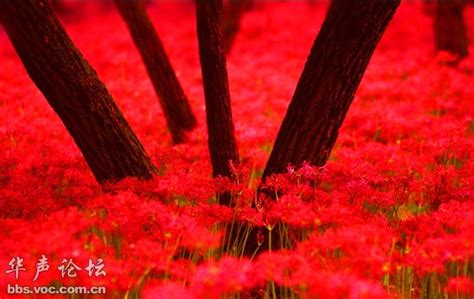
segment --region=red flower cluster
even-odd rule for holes
[[[66,30],[105,83],[159,169],[159,175],[147,182],[127,179],[117,184],[101,187],[95,182],[80,153],[58,118],[28,77],[5,34],[0,32],[0,207],[0,298],[7,284],[36,285],[106,285],[109,297],[180,298],[215,298],[238,293],[243,297],[272,296],[282,298],[399,298],[454,295],[469,297],[474,295],[474,112],[474,53],[455,68],[446,64],[447,54],[434,55],[430,19],[419,4],[403,3],[390,25],[369,66],[327,165],[322,169],[307,165],[267,179],[266,186],[275,191],[275,200],[255,195],[264,166],[312,42],[324,17],[325,4],[263,2],[244,15],[241,29],[228,60],[228,67],[234,119],[242,162],[235,170],[240,179],[235,183],[225,179],[212,179],[207,148],[205,112],[192,5],[177,1],[150,6],[149,11],[200,123],[187,144],[172,147],[163,116],[142,62],[118,13],[112,10],[84,16],[76,21],[65,21]],[[223,236],[230,228],[244,232],[250,225],[261,226],[260,241],[269,237],[269,230],[278,230],[284,243],[252,258],[241,256],[237,246],[225,242]],[[57,268],[63,259],[70,259],[82,267],[100,258],[104,261],[106,276],[91,276],[79,270],[76,277],[62,277]],[[234,208],[219,206],[215,196],[221,191],[230,191],[236,204]],[[33,281],[38,259],[47,255],[51,267]],[[20,271],[17,280],[9,264],[16,257],[21,257],[25,271]],[[468,7],[466,12],[468,29],[474,28],[474,8]]]

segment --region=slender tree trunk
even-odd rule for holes
[[[146,68],[159,99],[174,143],[176,144],[184,142],[186,138],[186,133],[196,127],[197,123],[196,119],[191,109],[190,105],[178,80],[161,42],[143,5],[140,0],[114,0],[120,14],[126,23],[128,28],[146,66]]]
[[[468,55],[468,40],[464,21],[463,12],[466,1],[464,0],[438,0],[435,7],[433,24],[435,39],[435,46],[437,51],[447,51],[456,56],[458,60],[462,59]]]
[[[285,172],[288,165],[300,166],[305,160],[313,165],[320,166],[325,164],[338,135],[338,131],[344,119],[375,48],[399,4],[400,0],[374,0],[368,1],[346,0],[332,0],[326,18],[314,43],[281,127],[263,175],[264,179],[272,174]]]
[[[221,26],[222,18],[222,4],[221,0],[196,0],[198,41],[205,96],[207,125],[208,129],[208,143],[214,176],[231,176],[230,162],[239,163],[238,152],[234,132],[234,127],[233,123],[225,57],[222,48]],[[229,204],[229,196],[225,196],[221,202],[223,204]]]
[[[230,51],[233,45],[236,36],[240,29],[240,25],[243,14],[253,6],[253,0],[229,0],[224,7],[223,30],[222,28],[223,39],[223,43],[224,53],[227,55]]]
[[[47,0],[24,0],[18,1],[0,0],[0,20],[29,75],[58,115],[78,146],[96,178],[100,182],[119,180],[128,176],[133,176],[144,179],[149,179],[155,174],[155,169],[141,144],[118,108],[102,82],[98,79],[97,75],[72,42],[54,14]]]

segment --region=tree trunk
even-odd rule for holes
[[[445,1],[437,0],[434,16],[434,21],[433,23],[435,39],[435,46],[437,51],[446,51],[456,56],[458,60],[462,59],[468,55],[468,40],[464,21],[463,12],[465,4],[465,0],[453,0]]]
[[[234,42],[236,36],[240,29],[241,18],[245,11],[250,10],[253,4],[253,0],[229,0],[224,7],[223,29],[222,29],[224,53],[227,55],[230,51]]]
[[[322,27],[314,43],[277,137],[276,141],[263,175],[263,180],[272,174],[285,172],[288,165],[300,166],[305,160],[313,165],[321,166],[325,164],[338,135],[338,130],[343,121],[371,57],[386,27],[393,16],[401,0],[373,0],[369,1],[349,0],[332,0]],[[261,252],[270,249],[267,229],[254,227],[250,232],[244,252],[245,256],[251,256],[257,249]],[[278,223],[271,232],[273,250],[281,249],[280,231]],[[257,242],[259,229],[263,231],[264,239],[259,247]]]
[[[128,28],[146,66],[147,71],[160,101],[173,141],[176,144],[184,142],[186,138],[186,133],[196,127],[197,122],[189,103],[169,61],[161,42],[143,5],[140,0],[114,0],[120,14],[126,23]]]
[[[72,42],[54,14],[47,0],[24,0],[18,1],[0,0],[0,20],[29,75],[58,115],[78,146],[96,178],[100,182],[120,180],[125,177],[132,176],[148,180],[155,173],[155,169],[141,144],[118,108],[102,82],[98,79],[97,75]]]
[[[321,166],[325,164],[338,135],[338,131],[344,119],[371,57],[385,29],[398,7],[400,0],[374,0],[368,1],[346,0],[332,0],[326,18],[314,43],[290,104],[278,134],[268,162],[264,171],[263,179],[272,174],[285,172],[289,164],[299,167],[305,160],[312,165]]]
[[[221,38],[222,4],[221,0],[196,0],[198,40],[201,66],[205,96],[207,126],[208,128],[208,141],[213,171],[213,176],[231,176],[230,162],[239,163],[238,152],[234,132],[234,127],[233,123],[225,57],[222,49]],[[221,203],[225,204],[229,204],[229,198],[225,198]]]

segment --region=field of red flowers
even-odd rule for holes
[[[199,125],[185,145],[173,146],[161,110],[144,66],[123,22],[115,10],[88,7],[96,12],[64,20],[63,24],[75,43],[99,74],[159,169],[159,175],[151,181],[125,180],[115,185],[101,186],[97,184],[75,144],[54,112],[29,78],[5,33],[0,31],[0,290],[0,298],[9,298],[7,286],[107,286],[107,298],[388,298],[472,298],[474,292],[474,140],[474,52],[455,68],[447,64],[448,54],[434,54],[431,21],[419,4],[402,3],[375,53],[342,128],[336,145],[326,166],[322,168],[303,167],[269,179],[268,184],[277,186],[283,191],[276,201],[254,211],[250,206],[274,140],[308,53],[325,15],[325,5],[299,2],[262,4],[243,16],[242,27],[227,61],[235,127],[242,162],[236,170],[243,178],[237,183],[212,178],[205,123],[205,109],[195,27],[194,6],[180,1],[150,5],[149,11],[179,78],[198,118]],[[226,244],[221,240],[226,227],[243,231],[249,223],[263,226],[262,239],[277,225],[285,241],[295,245],[288,249],[273,248],[250,259],[240,254],[243,240]],[[238,203],[234,209],[217,205],[215,191],[229,189]],[[474,7],[466,10],[471,46],[474,39]]]

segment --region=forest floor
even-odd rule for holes
[[[153,181],[124,180],[118,184],[102,187],[97,184],[79,151],[57,116],[29,78],[5,33],[0,32],[0,298],[4,297],[8,285],[35,286],[107,286],[108,297],[147,298],[216,298],[220,296],[303,297],[341,298],[434,297],[449,293],[454,298],[470,298],[474,293],[474,167],[472,156],[474,141],[474,47],[470,49],[471,55],[455,68],[447,64],[448,54],[434,55],[431,21],[420,5],[403,3],[389,27],[375,53],[340,132],[336,145],[326,166],[320,169],[307,166],[272,179],[270,183],[282,189],[282,197],[258,211],[249,208],[277,132],[312,44],[325,15],[325,5],[300,3],[273,3],[259,6],[244,16],[241,31],[228,58],[229,80],[236,134],[242,163],[236,170],[243,178],[238,184],[212,179],[207,144],[204,102],[195,29],[194,8],[189,4],[164,2],[148,9],[199,122],[186,145],[172,146],[163,115],[144,66],[118,13],[112,9],[63,21],[67,32],[106,85],[160,171]],[[263,238],[275,224],[294,245],[291,249],[263,253],[250,260],[224,248],[220,241],[226,223],[263,225]],[[231,209],[216,204],[215,192],[230,187],[238,207]],[[58,267],[65,262],[71,260],[78,266],[77,277],[62,277]],[[99,257],[104,260],[106,276],[85,270],[90,261],[97,266]],[[16,257],[22,258],[25,271],[20,271],[18,279],[8,271]],[[50,267],[34,281],[38,259],[47,257]],[[466,13],[471,43],[474,39],[474,8],[469,8]]]

